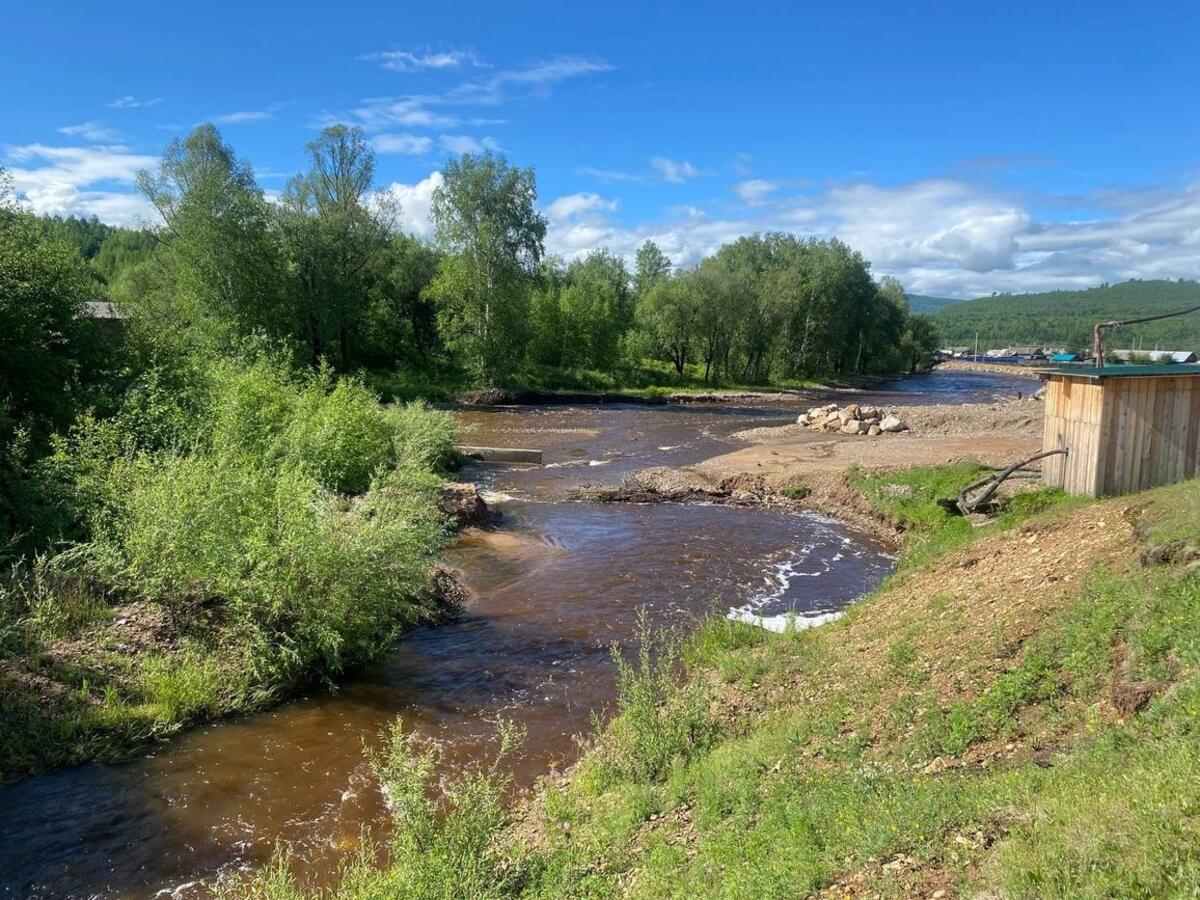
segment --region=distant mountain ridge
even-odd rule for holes
[[[906,293],[910,311],[927,315],[935,313],[945,307],[954,304],[965,302],[959,299],[939,297],[927,295]]]
[[[1132,281],[1075,291],[1058,291],[1028,294],[1001,294],[975,300],[951,302],[936,309],[933,316],[942,345],[973,345],[977,335],[982,348],[1019,345],[1089,347],[1093,323],[1148,316],[1200,304],[1200,284],[1195,281]],[[1108,347],[1117,348],[1200,350],[1200,312],[1188,316],[1119,329],[1108,339]],[[923,311],[910,301],[913,310]]]

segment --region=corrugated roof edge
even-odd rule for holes
[[[1200,364],[1119,365],[1109,365],[1097,367],[1086,364],[1073,364],[1060,366],[1042,367],[1033,371],[1040,375],[1066,375],[1083,378],[1171,376],[1200,375]]]

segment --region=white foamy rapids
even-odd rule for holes
[[[484,489],[480,491],[480,495],[486,504],[490,505],[516,499],[514,495],[503,492]]]
[[[811,517],[819,532],[816,540],[799,548],[786,560],[770,565],[764,574],[765,587],[742,606],[729,608],[726,618],[760,626],[772,631],[783,632],[790,628],[801,629],[814,627],[837,618],[842,612],[805,613],[793,610],[771,615],[762,615],[762,610],[785,598],[795,579],[803,577],[819,577],[830,572],[834,565],[846,559],[847,554],[853,559],[861,558],[863,551],[855,546],[849,536],[837,535],[840,547],[827,558],[811,560],[812,553],[820,546],[828,546],[825,540],[830,536],[827,527],[838,524],[833,520],[822,520],[817,517]]]
[[[759,616],[744,608],[729,610],[727,618],[747,624],[754,625],[776,633],[785,633],[789,631],[797,631],[815,627],[840,618],[845,613],[838,611],[805,616],[794,611],[772,616]]]

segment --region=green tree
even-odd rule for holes
[[[695,295],[683,275],[668,275],[655,281],[638,299],[637,316],[638,328],[646,337],[652,356],[671,362],[677,374],[682,374],[691,357],[692,346],[695,339],[698,309]]]
[[[428,289],[436,276],[442,257],[436,249],[410,235],[398,234],[393,236],[383,251],[373,259],[369,302],[364,327],[365,350],[373,361],[390,363],[405,362],[412,364],[426,362],[439,348],[435,307],[428,295]]]
[[[572,262],[566,272],[566,286],[561,292],[561,326],[564,336],[564,364],[597,368],[610,368],[618,360],[620,341],[634,320],[634,308],[628,272],[622,259],[604,250],[597,250],[582,259]]]
[[[375,166],[375,155],[362,129],[336,125],[324,129],[318,138],[305,146],[309,161],[308,171],[289,182],[284,199],[286,246],[296,281],[296,310],[303,340],[307,343],[313,363],[325,356],[344,368],[351,366],[370,299],[370,262],[386,250],[395,218],[394,204],[388,203],[386,195],[372,197]]]
[[[94,283],[75,248],[48,236],[44,223],[15,203],[6,173],[0,167],[0,559],[6,556],[14,542],[26,546],[44,537],[50,527],[48,502],[36,468],[36,460],[46,452],[50,433],[68,424],[77,410],[96,399],[88,390],[100,377],[111,354],[101,333],[84,314],[86,301],[94,297]]]
[[[637,297],[644,296],[652,286],[671,273],[672,267],[671,261],[657,245],[654,241],[648,239],[641,246],[636,253],[634,284],[634,292]]]
[[[168,268],[175,290],[176,316],[189,325],[189,334],[218,347],[246,334],[261,332],[274,337],[290,337],[295,329],[276,220],[256,183],[249,163],[239,159],[212,124],[203,124],[185,138],[172,141],[165,150],[157,172],[139,172],[138,185],[162,217],[160,261]]]
[[[439,244],[446,253],[429,293],[439,304],[439,327],[448,345],[459,352],[467,367],[489,383],[521,361],[528,339],[527,314],[530,290],[542,255],[547,222],[536,210],[536,184],[533,170],[512,168],[501,154],[486,153],[481,155],[466,154],[448,163],[443,171],[443,184],[434,191],[432,213]]]

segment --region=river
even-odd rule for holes
[[[636,467],[692,463],[736,447],[730,433],[790,420],[798,409],[839,394],[825,392],[810,398],[732,406],[554,405],[459,410],[467,441],[474,444],[541,448],[543,467],[473,466],[462,478],[477,481],[500,520],[494,530],[466,532],[447,553],[476,597],[459,620],[414,630],[397,642],[389,658],[341,683],[257,715],[195,729],[135,760],[119,765],[92,765],[45,774],[0,789],[0,897],[187,897],[200,895],[199,881],[261,864],[282,844],[308,879],[326,883],[363,835],[385,836],[387,817],[365,761],[364,750],[397,715],[425,738],[442,741],[451,766],[489,757],[495,750],[496,721],[503,716],[524,725],[529,739],[511,766],[521,786],[573,761],[576,737],[614,698],[609,646],[631,640],[636,612],[645,606],[655,622],[687,625],[705,613],[749,605],[763,615],[817,616],[838,610],[877,584],[893,566],[887,547],[849,526],[812,514],[708,505],[598,505],[567,500],[569,490],[585,483],[615,484]],[[1031,389],[1028,379],[972,373],[934,373],[853,394],[855,401],[888,404],[979,401]]]

